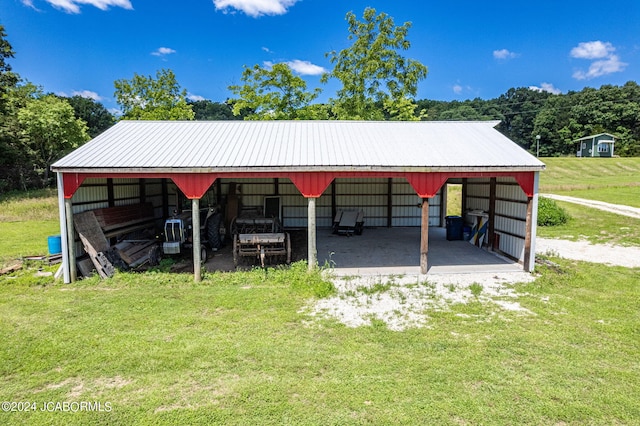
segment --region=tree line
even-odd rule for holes
[[[606,132],[617,135],[616,154],[623,156],[640,156],[640,86],[631,80],[622,86],[607,85],[564,94],[554,94],[528,88],[512,88],[498,98],[455,101],[415,100],[418,83],[427,76],[428,68],[418,61],[406,58],[400,53],[410,47],[407,37],[411,22],[395,25],[393,18],[372,8],[366,8],[361,19],[350,11],[346,17],[351,45],[340,51],[326,53],[334,68],[323,75],[321,81],[337,80],[342,87],[325,103],[314,103],[321,92],[320,88],[309,90],[305,81],[286,63],[245,67],[238,85],[228,86],[233,96],[222,103],[206,100],[190,101],[170,69],[158,70],[155,77],[134,74],[133,78],[116,80],[114,94],[120,110],[116,116],[95,100],[79,96],[64,97],[44,92],[41,88],[22,80],[8,62],[15,54],[0,24],[0,192],[30,189],[54,184],[48,169],[52,163],[122,119],[143,120],[421,120],[499,120],[497,129],[527,150],[536,153],[536,135],[540,135],[539,156],[571,155],[576,151],[574,140],[588,135]]]

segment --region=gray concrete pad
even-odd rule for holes
[[[320,266],[326,265],[333,266],[335,275],[420,275],[420,228],[366,228],[362,235],[347,236],[332,234],[330,229],[317,229],[317,239],[318,261]],[[506,258],[479,248],[466,241],[446,241],[446,228],[429,228],[428,275],[439,274],[449,274],[507,272],[523,272],[523,266]]]

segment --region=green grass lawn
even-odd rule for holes
[[[575,241],[580,240],[586,240],[595,244],[602,243],[618,244],[628,246],[640,246],[640,219],[614,214],[583,206],[566,202],[556,201],[571,217],[565,225],[551,226],[538,226],[536,235],[540,237],[562,239]]]
[[[58,216],[58,202],[55,190],[41,190],[28,193],[16,193],[4,194],[0,196],[0,242],[0,268],[23,256],[38,255],[46,255],[48,251],[48,236],[61,234]]]
[[[382,324],[351,329],[332,321],[313,319],[300,311],[318,291],[325,291],[317,274],[308,275],[304,263],[290,269],[228,274],[207,274],[201,284],[193,284],[190,274],[119,274],[109,281],[88,280],[67,286],[28,279],[1,279],[0,399],[8,401],[59,402],[97,401],[112,407],[110,412],[0,412],[1,424],[486,424],[634,424],[640,417],[640,369],[638,365],[640,310],[640,270],[561,262],[560,268],[543,269],[537,282],[518,285],[519,303],[532,313],[502,311],[494,305],[475,303],[429,313],[428,328],[391,331]]]
[[[640,207],[640,158],[541,158],[548,168],[540,174],[540,192],[546,192],[633,206]]]

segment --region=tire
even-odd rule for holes
[[[209,218],[206,225],[206,231],[208,243],[209,247],[213,250],[217,250],[221,248],[223,244],[224,240],[224,235],[220,235],[220,227],[222,219],[221,213],[216,213]]]
[[[201,263],[204,264],[205,264],[208,258],[208,254],[206,246],[202,245],[201,248]]]
[[[154,245],[148,250],[149,262],[150,266],[155,266],[159,265],[161,258],[161,251],[160,246],[156,245]]]

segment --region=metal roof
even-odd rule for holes
[[[573,142],[577,142],[580,141],[593,139],[600,136],[605,136],[605,135],[615,139],[616,137],[615,135],[608,133],[598,133],[600,134],[596,134],[588,136],[582,137],[583,138],[573,140]]]
[[[276,170],[299,171],[325,170],[344,171],[513,171],[534,171],[544,169],[544,164],[495,129],[497,121],[467,122],[429,122],[291,121],[120,121],[108,130],[53,164],[52,170],[59,172],[212,172],[272,171]]]

